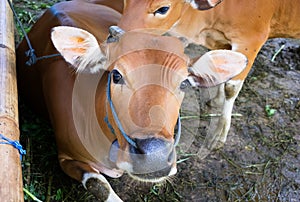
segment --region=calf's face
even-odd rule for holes
[[[200,10],[207,10],[212,8],[219,4],[223,0],[142,0],[124,0],[124,7],[122,16],[120,20],[119,25],[122,29],[126,30],[147,29],[151,30],[153,32],[160,32],[164,33],[170,29],[179,22],[182,17],[187,11],[187,5],[190,5],[194,8]]]
[[[129,32],[118,38],[115,43],[105,44],[105,51],[101,50],[97,41],[92,35],[82,29],[67,27],[56,27],[52,33],[52,40],[56,48],[63,56],[67,62],[71,63],[78,73],[96,74],[101,70],[108,72],[106,86],[100,86],[106,93],[105,103],[95,102],[95,109],[103,108],[106,112],[105,118],[98,114],[97,120],[106,119],[112,133],[116,136],[117,140],[112,142],[109,154],[110,159],[118,168],[127,172],[134,178],[138,180],[155,182],[163,180],[176,173],[176,155],[174,141],[177,137],[174,131],[180,127],[179,111],[184,95],[184,90],[189,86],[195,86],[210,87],[226,81],[240,72],[246,66],[247,60],[244,55],[230,51],[211,51],[202,56],[192,67],[188,68],[188,61],[181,43],[178,39],[172,37],[152,35],[148,33],[138,32]]]
[[[174,131],[179,115],[179,110],[184,94],[183,84],[188,82],[187,60],[183,52],[181,43],[176,38],[168,38],[156,36],[151,36],[140,33],[130,33],[124,35],[119,41],[116,48],[123,48],[121,55],[111,66],[111,89],[112,101],[119,117],[125,132],[135,141],[136,145],[128,144],[121,135],[116,148],[121,147],[115,160],[118,167],[129,172],[133,178],[145,181],[161,180],[166,176],[176,173],[176,155],[174,145]],[[144,43],[139,43],[128,50],[136,41],[140,41]],[[110,48],[110,52],[120,52]]]

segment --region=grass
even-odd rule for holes
[[[57,0],[49,1],[51,0],[40,1],[20,0],[14,0],[13,2],[14,8],[17,14],[17,16],[24,27],[25,31],[29,32],[32,26],[37,20],[43,12],[45,9],[49,8],[56,3],[61,1],[63,0]],[[19,42],[24,36],[24,34],[21,29],[19,25],[19,24],[16,23],[17,32],[16,37],[17,42]]]
[[[266,105],[265,107],[265,111],[268,117],[269,117],[273,116],[276,112],[276,109],[271,108],[271,106],[270,105]]]
[[[92,196],[86,193],[86,192],[80,184],[71,179],[62,172],[58,164],[56,147],[52,129],[49,123],[34,114],[23,104],[21,98],[19,107],[20,115],[20,122],[21,142],[27,151],[27,155],[23,157],[22,164],[24,192],[24,201],[43,201],[47,202],[54,201],[87,201],[92,199]],[[14,6],[19,18],[27,33],[44,10],[50,7],[60,0],[48,1],[39,1],[18,0],[14,1]],[[16,41],[19,42],[24,36],[19,26],[17,26]]]
[[[48,182],[51,182],[53,178],[53,173],[56,168],[58,168],[57,155],[54,141],[53,132],[51,128],[47,122],[42,120],[34,115],[31,111],[24,106],[19,108],[21,113],[20,119],[21,141],[25,147],[27,152],[27,155],[23,157],[22,164],[24,189],[26,189],[25,199],[26,201],[33,197],[26,192],[30,193],[34,196],[43,201],[50,201],[47,198]],[[52,195],[50,198],[54,198]]]

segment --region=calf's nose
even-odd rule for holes
[[[162,155],[161,151],[165,150],[171,146],[171,143],[168,142],[162,139],[156,138],[149,138],[147,139],[135,139],[136,145],[136,147],[132,146],[130,148],[131,153],[135,154],[139,154],[152,155],[158,152],[159,153],[155,155],[157,155],[161,154]]]
[[[157,138],[152,137],[147,139],[135,139],[136,147],[130,145],[130,155],[133,163],[133,170],[135,173],[142,174],[152,172],[162,172],[161,175],[167,175],[170,170],[172,165],[175,160],[175,153],[173,143],[163,139]]]

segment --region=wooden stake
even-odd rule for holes
[[[6,0],[0,0],[0,133],[7,138],[19,141],[19,137],[18,108],[18,100],[17,91],[15,59],[14,27],[14,24],[12,12]],[[7,144],[0,144],[0,201],[11,202],[20,202],[24,201],[23,190],[22,175],[20,155],[18,150],[12,146]]]

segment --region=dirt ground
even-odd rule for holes
[[[190,90],[185,98],[181,113],[183,128],[181,141],[177,149],[178,155],[178,172],[174,178],[162,184],[150,185],[133,181],[126,175],[118,179],[109,179],[113,188],[124,201],[188,201],[201,202],[214,201],[273,201],[292,202],[300,201],[300,135],[299,131],[300,123],[300,41],[295,40],[275,39],[267,42],[261,50],[237,100],[234,106],[232,124],[227,141],[223,148],[212,152],[204,159],[199,158],[199,150],[203,144],[208,126],[213,125],[216,118],[208,117],[210,112],[205,104],[208,94],[214,94],[205,90]],[[27,188],[46,201],[94,201],[93,197],[86,193],[82,185],[63,174],[58,165],[51,128],[28,111],[21,102],[20,116],[23,143],[28,151],[28,155],[23,162],[24,183]],[[265,107],[276,110],[273,116],[269,116]],[[193,47],[188,51],[192,53],[199,51],[199,47]]]

